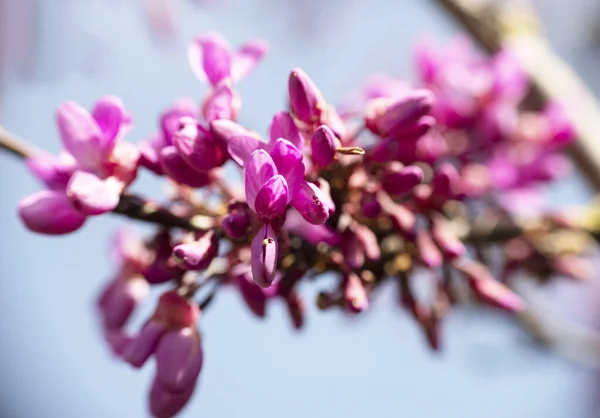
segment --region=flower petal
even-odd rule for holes
[[[204,118],[208,122],[221,119],[235,120],[240,109],[241,102],[238,95],[231,88],[227,83],[221,83],[211,92],[209,97],[205,101],[202,109]]]
[[[276,217],[283,215],[287,207],[289,200],[289,192],[287,183],[282,175],[275,175],[266,182],[257,193],[255,201],[255,210],[261,219],[270,221]]]
[[[276,140],[272,147],[270,154],[277,168],[278,173],[284,176],[285,179],[289,188],[289,200],[299,191],[303,184],[305,169],[305,167],[302,161],[302,155],[298,149],[289,141],[280,138]]]
[[[232,54],[231,49],[228,43],[220,34],[214,33],[209,33],[197,38],[190,44],[188,51],[188,59],[193,72],[202,81],[208,81],[214,86],[224,79],[230,76],[232,61]]]
[[[245,168],[245,191],[247,202],[250,208],[255,212],[255,201],[258,193],[261,188],[267,181],[278,173],[274,162],[270,155],[265,150],[255,150],[251,155]]]
[[[160,126],[163,138],[166,145],[172,145],[172,137],[180,128],[180,119],[183,117],[196,117],[199,109],[194,99],[190,98],[182,98],[175,101],[166,111],[161,114],[160,121]]]
[[[201,172],[196,170],[188,164],[180,155],[174,146],[166,146],[160,153],[160,161],[162,170],[166,175],[177,183],[194,188],[201,188],[211,183],[212,179],[210,175],[206,172]]]
[[[187,387],[182,391],[178,392],[173,392],[166,390],[158,379],[155,378],[150,391],[149,405],[152,416],[156,418],[171,418],[178,414],[190,399],[195,389],[195,385],[191,385]]]
[[[211,229],[195,241],[188,243],[178,244],[173,250],[173,257],[179,266],[186,270],[203,270],[207,268],[217,254],[219,246],[219,241],[217,236]]]
[[[92,116],[103,134],[103,146],[108,149],[111,149],[115,142],[117,140],[124,135],[130,126],[131,122],[131,117],[126,113],[123,102],[119,97],[113,96],[106,96],[97,101],[92,111]]]
[[[75,209],[64,192],[60,191],[44,190],[33,194],[23,199],[19,204],[19,215],[22,220],[28,229],[34,232],[52,235],[66,234],[74,231],[81,227],[85,221],[86,217]]]
[[[58,127],[64,148],[76,159],[79,167],[89,170],[96,170],[100,169],[104,158],[110,150],[106,148],[106,144],[104,140],[103,135],[97,123],[88,111],[74,102],[69,101],[61,105],[56,114]]]
[[[294,196],[290,204],[309,222],[317,225],[324,224],[330,216],[330,206],[326,203],[327,198],[321,190],[314,184],[305,181],[300,189]]]
[[[206,131],[194,118],[185,118],[181,120],[181,129],[173,136],[173,141],[183,159],[192,167],[199,171],[208,171],[221,165],[226,161],[225,153],[219,148],[208,131]]]
[[[25,162],[29,170],[50,189],[55,190],[64,190],[72,174],[75,169],[75,165],[74,161],[64,162],[59,158],[44,152],[40,152],[28,157]]]
[[[327,125],[321,125],[316,129],[311,138],[311,155],[313,162],[323,167],[325,167],[333,161],[335,157],[338,141],[333,132]]]
[[[323,110],[326,104],[324,99],[320,91],[304,71],[299,68],[296,68],[291,71],[288,82],[288,90],[290,101],[290,105],[293,115],[301,121],[307,124],[312,124],[319,121]]]
[[[331,246],[336,246],[340,245],[340,235],[332,228],[328,224],[317,225],[310,223],[299,214],[297,210],[291,210],[286,213],[285,227],[286,229],[311,244],[315,246],[321,242],[323,242]]]
[[[135,368],[141,368],[147,360],[155,351],[161,338],[164,334],[166,330],[163,325],[153,321],[148,321],[140,331],[130,342],[124,349],[121,357]]]
[[[252,259],[252,273],[254,282],[259,286],[265,288],[271,286],[274,280],[276,272],[279,246],[277,239],[270,225],[263,225],[258,232],[252,241],[251,247]]]
[[[190,386],[193,386],[201,370],[203,362],[203,353],[199,336],[197,332],[191,328],[184,328],[179,330],[174,330],[166,333],[161,339],[156,350],[155,356],[156,360],[156,378],[162,385],[166,389],[173,392],[179,392],[183,391]]]
[[[126,323],[131,316],[137,304],[147,296],[149,292],[149,284],[144,278],[139,276],[130,278],[119,278],[110,283],[102,294],[99,303],[100,312],[102,316],[105,329],[121,329]]]
[[[105,213],[115,209],[119,202],[120,196],[120,191],[117,183],[109,181],[103,180],[93,174],[82,171],[76,171],[71,178],[67,187],[67,194],[73,205],[76,209],[87,215],[97,215]]]
[[[234,82],[238,82],[247,76],[257,66],[268,51],[268,42],[261,40],[251,40],[242,45],[240,49],[233,53],[231,71],[231,77]]]
[[[140,165],[158,175],[164,175],[161,165],[160,158],[160,152],[164,147],[168,145],[162,135],[158,134],[138,143],[138,147],[140,152]]]
[[[273,118],[270,126],[269,133],[270,142],[273,143],[280,138],[286,139],[290,142],[302,153],[304,146],[304,141],[299,130],[295,124],[290,114],[286,112],[278,112]]]
[[[246,135],[239,135],[239,136],[230,137],[227,148],[231,157],[236,163],[242,167],[244,167],[246,163],[250,158],[251,154],[256,150],[262,147],[263,143],[254,137]]]

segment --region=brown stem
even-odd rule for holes
[[[38,152],[39,152],[35,147],[24,140],[18,137],[4,128],[5,127],[0,126],[0,148],[12,154],[17,157],[24,159]]]

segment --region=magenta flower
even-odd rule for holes
[[[229,213],[222,219],[222,227],[224,232],[231,238],[237,240],[243,239],[247,234],[250,223],[249,209],[246,203],[237,202],[229,206]]]
[[[18,211],[21,219],[29,230],[42,234],[55,235],[70,233],[80,228],[86,220],[86,216],[75,209],[67,196],[63,191],[44,190],[34,193],[20,201]]]
[[[150,392],[150,408],[155,416],[171,416],[179,411],[189,399],[194,389],[203,364],[203,354],[200,337],[196,327],[200,314],[199,307],[172,291],[163,294],[160,298],[155,313],[135,337],[129,339],[122,351],[121,357],[133,366],[138,368],[144,365],[150,356],[154,355],[156,362],[156,372],[153,386]]]
[[[241,80],[253,70],[260,62],[268,50],[268,45],[263,40],[255,40],[249,41],[242,45],[239,49],[234,51],[229,44],[226,39],[217,33],[208,33],[196,38],[188,47],[188,58],[191,68],[194,73],[201,81],[210,83],[212,86],[216,86],[228,78],[233,82],[237,82]]]
[[[114,279],[105,289],[99,298],[98,305],[102,315],[104,329],[121,329],[125,324],[132,314],[136,306],[147,297],[149,290],[149,284],[143,277],[135,275],[121,275]]]
[[[320,125],[314,132],[311,138],[310,144],[311,146],[311,155],[313,163],[320,165],[321,167],[325,167],[334,161],[336,150],[341,144],[331,129],[325,125]]]
[[[164,175],[160,156],[160,153],[163,148],[173,145],[173,137],[180,128],[180,119],[184,117],[195,117],[198,113],[198,107],[194,100],[190,98],[183,98],[176,101],[165,111],[160,115],[160,128],[159,132],[149,139],[139,144],[141,155],[140,164],[144,167],[159,175]]]
[[[149,292],[149,284],[141,274],[150,259],[150,255],[139,236],[133,230],[121,230],[114,239],[113,254],[113,258],[119,265],[119,270],[115,278],[109,282],[102,292],[97,303],[105,332],[115,337],[117,331],[121,330],[131,316],[138,304],[146,298]]]
[[[342,137],[345,133],[345,125],[334,107],[328,104],[325,100],[320,90],[303,70],[299,68],[296,68],[291,71],[288,81],[288,89],[290,104],[291,114],[300,125],[302,131],[312,133],[315,128],[320,125],[327,125],[338,137]]]
[[[202,172],[207,172],[224,164],[227,159],[227,155],[209,131],[202,126],[195,118],[185,117],[180,120],[180,127],[173,137],[173,142],[183,160],[194,170]]]
[[[33,156],[28,163],[30,169],[50,190],[36,193],[20,202],[19,213],[26,226],[33,231],[48,234],[62,234],[72,232],[82,226],[86,216],[98,215],[115,209],[120,200],[120,194],[136,177],[139,159],[139,153],[133,145],[119,140],[129,131],[131,119],[126,112],[120,99],[109,95],[97,101],[91,114],[74,102],[67,102],[60,107],[57,113],[57,122],[63,145],[67,153],[56,159],[46,155]]]
[[[185,242],[174,247],[173,250],[173,257],[178,265],[185,270],[205,270],[209,265],[217,254],[219,246],[218,236],[211,230],[198,233],[191,242]]]
[[[232,159],[243,168],[250,157],[255,150],[264,149],[270,153],[275,147],[279,139],[285,139],[296,148],[297,152],[301,155],[304,149],[304,141],[299,131],[290,115],[285,112],[279,112],[273,117],[269,131],[269,143],[265,143],[258,136],[254,136],[234,125],[230,127],[226,138],[228,151]]]
[[[430,128],[432,119],[427,117],[432,109],[434,101],[434,97],[431,91],[427,90],[409,90],[403,96],[390,98],[382,98],[374,99],[368,102],[366,108],[366,127],[376,134],[382,137],[386,137],[417,138],[421,136]]]

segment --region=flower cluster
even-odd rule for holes
[[[91,112],[69,101],[58,109],[57,123],[65,151],[58,157],[33,155],[27,165],[47,188],[24,199],[18,208],[22,220],[31,231],[48,234],[65,234],[80,228],[87,217],[114,211],[160,224],[155,235],[145,240],[130,231],[122,231],[112,245],[119,270],[97,301],[105,337],[116,357],[139,369],[153,355],[157,368],[150,395],[150,409],[155,417],[170,417],[178,413],[193,393],[204,359],[197,322],[216,291],[224,285],[236,289],[251,312],[264,318],[269,301],[279,297],[287,305],[294,328],[304,324],[304,302],[296,287],[301,280],[327,274],[338,277],[336,288],[321,291],[316,302],[321,309],[337,308],[351,315],[368,310],[372,296],[386,280],[397,281],[401,305],[414,317],[433,349],[440,347],[439,323],[453,304],[469,299],[512,312],[519,312],[525,304],[509,287],[512,274],[525,268],[546,277],[554,272],[582,277],[579,232],[571,220],[551,213],[527,225],[513,214],[521,201],[538,193],[538,187],[564,174],[570,162],[559,152],[574,136],[557,104],[535,113],[519,109],[528,90],[527,79],[507,51],[488,59],[477,55],[462,39],[437,49],[428,43],[416,48],[417,83],[411,84],[386,76],[373,77],[343,106],[333,106],[303,69],[291,69],[288,81],[289,108],[273,115],[266,139],[237,122],[242,102],[233,87],[261,61],[268,47],[261,41],[251,41],[234,50],[218,33],[199,36],[190,46],[188,56],[193,73],[211,88],[199,106],[191,99],[178,99],[159,116],[159,133],[135,145],[124,141],[132,122],[119,99],[109,96],[98,101]],[[173,193],[162,206],[147,201],[141,213],[130,213],[128,188],[141,168],[168,179]],[[138,332],[128,329],[129,319],[152,285],[170,283],[171,288],[160,297],[155,311]],[[243,177],[243,187],[235,187],[223,166],[237,167]],[[196,291],[213,288],[204,301],[195,300]],[[487,262],[488,249],[501,249],[494,263]],[[431,284],[428,292],[417,292],[415,281]],[[169,218],[147,217],[152,212],[168,214]]]

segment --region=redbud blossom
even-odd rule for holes
[[[279,252],[279,246],[278,241],[271,226],[267,224],[262,226],[252,241],[251,249],[252,253],[252,272],[255,283],[261,287],[268,287],[272,284],[275,277]]]
[[[195,240],[178,245],[173,248],[173,256],[178,266],[186,270],[203,270],[207,268],[218,253],[219,241],[217,236],[214,231],[210,231],[199,233]]]
[[[43,190],[35,193],[23,199],[19,204],[19,216],[24,223],[31,231],[44,234],[55,235],[70,233],[78,229],[84,224],[86,217],[74,208],[71,202],[64,192],[60,192],[49,190]]]

